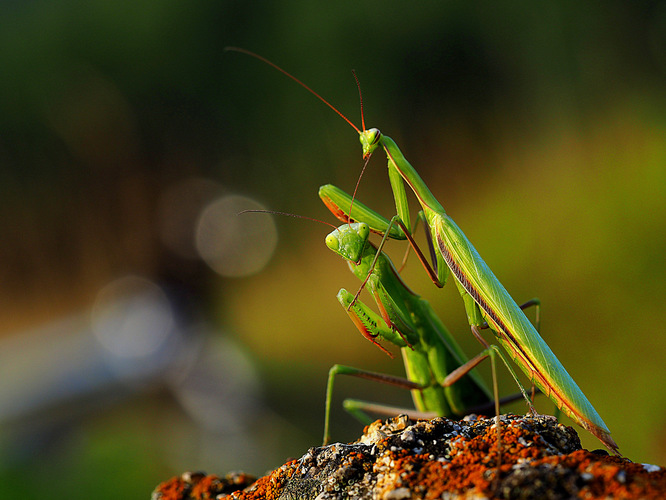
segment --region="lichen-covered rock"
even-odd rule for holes
[[[432,420],[413,421],[403,415],[383,422],[378,421],[366,428],[362,437],[354,443],[312,448],[301,458],[287,463],[243,490],[238,480],[235,489],[218,489],[207,491],[196,483],[187,490],[173,487],[182,484],[182,478],[175,478],[159,486],[153,494],[153,500],[198,499],[239,500],[272,499],[379,499],[384,500],[478,498],[540,498],[549,499],[572,498],[666,498],[666,472],[660,467],[635,464],[623,458],[582,450],[577,434],[572,428],[557,423],[554,418],[506,415],[501,417],[501,440],[499,440],[495,419],[481,419],[471,416],[459,422],[437,417]],[[200,482],[212,477],[199,475]]]

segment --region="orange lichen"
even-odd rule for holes
[[[234,473],[221,477],[214,475],[207,475],[199,472],[193,473],[187,472],[178,477],[175,477],[159,485],[154,491],[152,496],[153,500],[181,500],[185,499],[200,500],[213,500],[217,498],[221,495],[246,488],[255,481],[254,477],[244,473]]]
[[[184,498],[184,494],[188,486],[180,477],[174,477],[158,485],[158,486],[152,496],[160,495],[157,497],[162,500],[179,500]]]
[[[284,487],[294,473],[298,465],[298,460],[292,460],[275,470],[270,474],[259,479],[251,486],[245,490],[233,492],[229,495],[229,499],[240,500],[271,500],[279,498]]]

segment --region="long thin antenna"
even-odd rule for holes
[[[355,71],[353,70],[352,69],[352,73],[356,82],[359,94],[360,105],[360,109],[362,122],[362,128],[365,132],[366,129],[364,120],[363,101],[361,90],[361,86],[358,78]]]
[[[359,189],[360,182],[362,178],[370,159],[370,156],[368,156],[365,161],[360,174],[357,180],[351,199],[349,211],[349,216],[351,219],[352,215],[352,210],[354,202],[356,198],[358,187]]]
[[[334,225],[329,223],[318,219],[306,216],[278,211],[268,210],[249,209],[240,212],[236,215],[241,215],[247,213],[263,213],[275,215],[285,216],[302,219],[309,220],[315,222],[321,223],[329,226],[334,229],[338,228]]]
[[[360,136],[363,132],[350,121],[347,117],[320,95],[300,80],[279,66],[262,56],[246,49],[229,46],[224,49],[226,51],[234,51],[248,55],[257,59],[272,67],[291,79],[311,93],[335,112],[349,124]],[[349,216],[351,218],[354,201],[362,178],[369,161],[370,154],[365,160],[362,170],[357,180],[350,204]],[[351,70],[353,75],[358,89],[362,124],[363,131],[366,131],[365,126],[363,105],[363,101],[360,83],[355,71]],[[274,212],[279,215],[290,215],[296,217],[301,217],[296,215]]]
[[[357,191],[364,173],[369,162],[370,156],[368,156],[364,164],[361,172],[357,180],[352,197],[350,205],[349,213],[351,218],[353,205],[356,198]],[[360,110],[362,123],[362,127],[364,131],[366,130],[364,118],[363,101],[360,82],[354,69],[352,72],[358,89],[360,106]]]
[[[329,107],[348,123],[357,133],[361,134],[361,130],[343,114],[325,99],[300,80],[295,77],[271,61],[255,53],[245,49],[237,47],[225,47],[224,51],[234,51],[246,54],[259,60],[279,71],[294,81],[307,90]]]

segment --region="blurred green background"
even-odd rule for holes
[[[200,469],[219,474],[235,469],[260,474],[320,443],[326,373],[334,362],[400,374],[403,368],[362,339],[335,300],[337,289],[358,287],[345,264],[322,245],[329,228],[306,221],[236,212],[255,205],[334,221],[316,197],[317,186],[331,182],[351,192],[363,164],[356,132],[304,90],[259,61],[222,49],[229,44],[257,51],[292,72],[358,122],[358,97],[350,70],[357,70],[364,93],[366,121],[393,138],[518,302],[538,295],[543,301],[543,336],[605,420],[624,454],[635,461],[666,464],[666,394],[662,386],[666,348],[663,306],[666,296],[666,2],[418,2],[239,2],[202,0],[50,2],[36,0],[0,4],[0,313],[0,498],[146,498],[157,483],[183,471]],[[435,290],[414,260],[403,273],[408,284],[428,298],[471,356],[476,351],[455,286]],[[352,439],[361,428],[339,408],[344,396],[409,405],[409,395],[369,383],[341,380],[336,387],[333,438]],[[377,154],[360,184],[359,198],[388,216],[394,210],[384,164]],[[584,446],[595,449],[601,444],[578,427]],[[505,370],[501,372],[502,393],[516,391]],[[541,400],[539,410],[551,414],[553,404]],[[389,253],[400,256],[405,247],[393,243]]]

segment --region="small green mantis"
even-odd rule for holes
[[[382,148],[387,156],[389,178],[393,192],[397,212],[384,236],[382,243],[390,236],[390,227],[395,223],[407,234],[411,234],[411,222],[405,187],[406,182],[419,202],[432,241],[436,250],[435,269],[430,271],[431,277],[438,286],[443,286],[449,273],[453,274],[467,314],[472,333],[485,348],[485,353],[493,359],[497,354],[509,368],[510,366],[497,346],[488,344],[479,333],[485,323],[490,327],[498,342],[533,383],[556,404],[559,409],[598,438],[610,451],[619,455],[618,447],[605,423],[526,316],[496,277],[463,232],[450,217],[411,164],[406,159],[394,141],[375,128],[366,129],[362,113],[362,131],[339,111],[305,84],[263,57],[243,49],[229,48],[255,57],[277,69],[301,85],[333,110],[358,132],[366,164],[375,150]],[[517,378],[512,373],[530,406],[531,404]]]
[[[376,339],[383,339],[400,347],[408,380],[337,364],[330,369],[327,387],[324,444],[329,442],[329,423],[334,377],[341,374],[352,375],[411,389],[414,405],[420,414],[432,416],[461,416],[472,409],[491,406],[493,399],[478,373],[471,371],[467,376],[454,370],[468,361],[460,347],[426,301],[414,293],[403,281],[388,256],[377,251],[377,247],[368,240],[370,229],[366,222],[343,224],[328,235],[325,240],[328,247],[347,261],[353,274],[362,281],[367,280],[367,288],[371,293],[379,309],[381,317],[343,288],[339,292],[337,297],[361,333],[369,340],[392,357]],[[371,211],[358,201],[354,206],[355,214],[364,211],[363,220],[373,219],[373,227],[389,228],[390,221]],[[333,199],[352,198],[331,184],[320,188],[319,195],[329,208],[334,204]],[[362,410],[369,408],[366,403],[346,399],[345,408],[364,423],[371,423]],[[397,410],[381,407],[394,414]],[[382,411],[376,405],[374,411]],[[402,237],[396,232],[394,237]]]
[[[412,396],[417,412],[354,400],[344,400],[345,409],[366,425],[371,422],[364,411],[393,415],[402,411],[421,418],[437,416],[458,417],[470,412],[486,413],[495,410],[493,402],[498,400],[496,383],[493,398],[481,377],[472,369],[486,357],[482,353],[469,361],[460,347],[426,300],[414,293],[404,282],[388,256],[378,251],[377,247],[369,241],[370,227],[366,222],[344,224],[329,234],[325,241],[330,250],[344,258],[355,276],[366,283],[366,287],[371,293],[380,312],[379,316],[344,288],[339,291],[337,298],[364,337],[391,356],[377,340],[384,340],[400,347],[408,379],[363,370],[343,365],[335,365],[330,369],[327,387],[324,438],[324,445],[329,441],[329,423],[334,380],[337,375],[350,375],[377,381],[412,390]],[[351,205],[351,196],[333,185],[320,186],[319,196],[337,217],[344,221],[351,219],[339,207]],[[356,201],[353,207],[354,217],[371,223],[374,232],[389,231],[390,221]],[[393,225],[392,237],[403,240],[406,236]],[[519,394],[504,399],[501,404],[523,397]],[[531,301],[521,307],[532,305]]]

